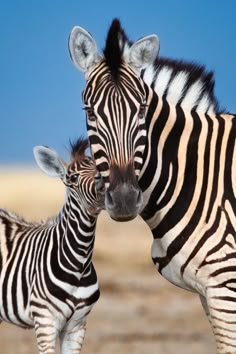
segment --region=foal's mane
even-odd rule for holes
[[[71,157],[74,161],[78,161],[82,160],[85,156],[85,152],[89,145],[88,139],[82,138],[84,137],[79,137],[78,139],[74,141],[75,142],[70,141],[70,149]]]

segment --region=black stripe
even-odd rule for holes
[[[233,188],[233,182],[235,185],[236,181],[232,181],[232,176],[235,175],[235,171],[232,170],[236,168],[236,161],[233,161],[234,154],[234,150],[236,147],[235,141],[236,131],[236,115],[232,120],[232,125],[227,143],[226,155],[225,158],[224,179],[224,196],[226,200],[228,200],[233,210],[235,216],[236,214],[236,200]],[[234,227],[235,229],[235,224]]]
[[[212,211],[214,202],[217,194],[218,188],[219,175],[220,163],[220,154],[222,143],[223,136],[224,132],[224,120],[219,116],[215,117],[215,119],[217,119],[219,124],[218,129],[216,144],[215,152],[214,157],[215,155],[214,168],[214,174],[212,188],[210,200],[209,204],[208,213],[206,217],[206,222],[209,220],[211,211]]]
[[[151,139],[152,143],[151,147],[147,145],[144,152],[143,159],[146,162],[149,151],[151,148],[151,154],[148,163],[144,172],[142,170],[142,176],[139,180],[139,185],[142,191],[145,191],[151,183],[157,168],[157,146],[159,142],[160,136],[165,126],[169,116],[169,106],[165,99],[163,99],[163,103],[161,111],[158,117],[152,130]],[[149,130],[149,125],[158,103],[158,99],[157,95],[154,95],[152,100],[148,108],[146,119],[147,119],[147,130]],[[143,211],[141,215],[144,219],[148,219],[152,214],[152,207],[150,203],[150,209],[148,205]],[[152,201],[149,202],[152,203]]]

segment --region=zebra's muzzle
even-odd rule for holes
[[[143,199],[142,192],[138,186],[134,186],[128,183],[124,183],[120,185],[117,185],[114,190],[108,189],[105,194],[105,206],[111,218],[117,221],[129,221],[135,218],[138,214],[142,206]]]

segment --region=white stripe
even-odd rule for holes
[[[174,78],[170,84],[169,89],[168,87],[167,101],[175,105],[177,104],[182,96],[183,90],[188,79],[188,73],[181,71],[183,72],[179,72]]]
[[[150,86],[152,84],[155,73],[155,71],[153,67],[154,66],[151,66],[147,67],[147,68],[144,73],[143,80]]]
[[[191,110],[196,104],[202,92],[203,88],[203,84],[201,80],[197,80],[188,90],[181,104],[181,105],[184,109]]]
[[[201,99],[199,103],[198,102],[197,112],[207,112],[207,110],[209,106],[210,103],[208,94],[204,94]]]
[[[155,90],[160,98],[161,97],[162,97],[168,85],[171,75],[173,71],[173,69],[165,67],[158,73],[155,84]]]

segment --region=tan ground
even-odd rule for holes
[[[101,296],[89,317],[86,337],[82,352],[84,354],[206,354],[211,354],[215,353],[213,336],[209,325],[196,295],[180,289],[170,284],[157,273],[150,259],[151,234],[144,222],[140,219],[125,224],[115,223],[103,212],[99,218],[94,257],[94,263],[100,280]],[[2,169],[0,171],[0,207],[8,208],[31,220],[41,219],[54,214],[58,211],[63,201],[64,191],[60,181],[51,179],[40,172],[28,169]],[[0,328],[0,354],[14,353],[21,354],[36,354],[37,350],[34,332],[25,330],[3,323]]]

